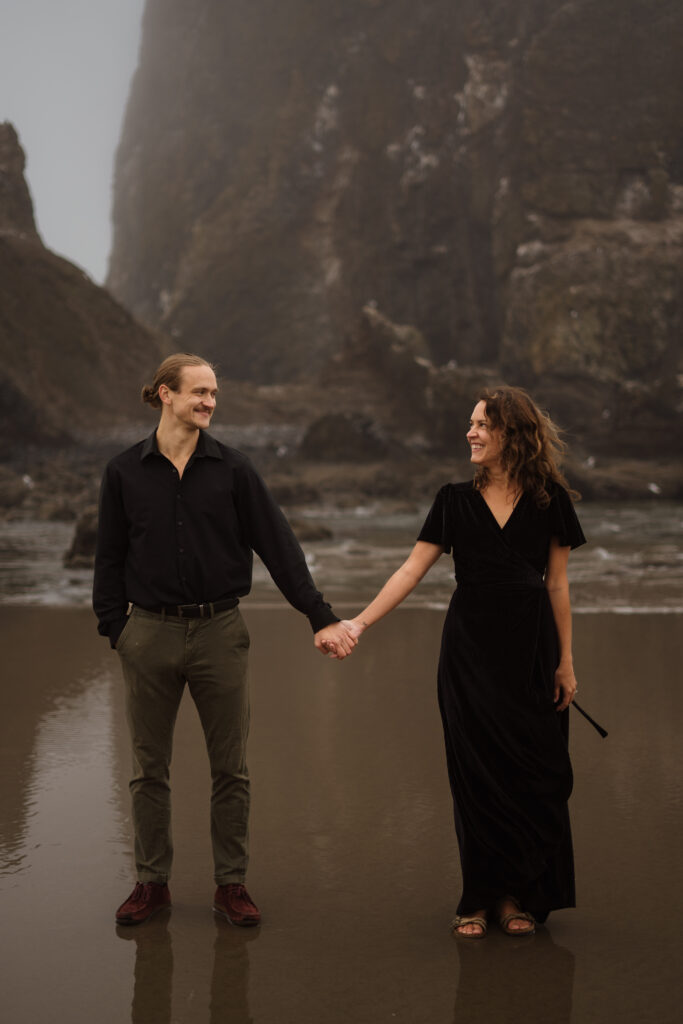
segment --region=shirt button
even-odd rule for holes
[[[183,525],[183,521],[178,521],[177,524],[177,526],[182,527]]]

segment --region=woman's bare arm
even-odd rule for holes
[[[382,618],[401,603],[415,588],[427,572],[443,553],[443,547],[419,540],[415,545],[408,558],[387,581],[372,602],[356,617],[345,622],[349,631],[358,636],[367,628]]]

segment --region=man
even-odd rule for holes
[[[261,915],[244,886],[248,857],[249,780],[245,757],[249,718],[249,706],[246,675],[249,637],[237,603],[251,588],[253,549],[259,554],[287,601],[310,618],[318,650],[337,658],[348,656],[356,643],[314,586],[302,551],[285,518],[248,459],[206,434],[216,404],[217,384],[212,366],[198,356],[182,353],[168,357],[158,369],[153,384],[143,389],[142,399],[162,411],[156,432],[109,462],[102,480],[93,597],[100,630],[119,654],[126,686],[126,707],[133,748],[134,773],[131,783],[137,876],[136,888],[116,912],[118,924],[137,925],[171,902],[168,884],[171,862],[169,767],[175,718],[186,683],[198,710],[207,743],[212,776],[211,829],[216,885],[213,909],[237,926],[257,925]]]

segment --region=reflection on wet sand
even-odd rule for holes
[[[171,1024],[173,974],[174,962],[171,934],[169,930],[169,911],[164,911],[151,920],[146,928],[127,928],[117,927],[117,934],[123,940],[132,942],[135,947],[135,960],[133,976],[133,993],[130,1019],[132,1024]]]
[[[570,951],[554,943],[547,928],[541,926],[534,936],[523,939],[512,939],[506,936],[491,934],[485,943],[457,939],[460,970],[453,1020],[458,1024],[464,1020],[471,1024],[518,1024],[524,1021],[545,1021],[554,1024],[571,1024],[575,958]]]
[[[116,928],[119,938],[135,945],[131,1024],[169,1024],[173,1021],[187,1019],[183,1014],[192,1013],[192,1019],[204,1020],[209,1024],[252,1024],[248,1001],[249,969],[248,943],[257,939],[258,932],[233,930],[227,923],[216,920],[214,929],[207,928],[199,949],[193,939],[188,949],[188,936],[176,933],[175,940],[170,925],[170,911],[164,911],[149,922],[146,928]],[[186,974],[188,963],[193,965],[193,986],[184,1008],[178,1005],[173,1013],[174,964],[177,960],[179,975]],[[202,970],[197,973],[195,964],[202,963]]]
[[[248,998],[249,976],[249,964],[248,943],[257,939],[257,933],[250,930],[237,932],[224,922],[216,921],[216,931],[214,943],[209,1012],[209,1024],[228,1024],[233,1021],[243,1024],[252,1024],[253,1019],[250,1015]]]
[[[96,635],[88,612],[5,608],[0,619],[5,714],[0,719],[0,909],[6,941],[0,968],[4,1020],[40,1024],[51,1022],[230,1024],[374,1024],[383,1020],[405,1024],[499,1021],[564,1024],[674,1022],[683,996],[677,958],[682,936],[683,898],[675,882],[683,833],[683,787],[678,768],[683,694],[678,683],[683,616],[577,616],[576,655],[584,704],[611,732],[604,741],[576,715],[571,723],[576,789],[572,802],[579,908],[554,914],[531,940],[508,939],[493,927],[485,942],[465,944],[450,937],[448,925],[457,902],[459,875],[435,694],[435,669],[442,613],[406,608],[365,638],[352,659],[340,666],[315,654],[305,622],[288,610],[246,609],[253,640],[251,771],[253,782],[252,857],[248,886],[265,914],[261,929],[236,930],[212,914],[213,878],[208,820],[210,780],[201,731],[192,705],[181,707],[172,772],[175,856],[172,882],[173,908],[139,928],[116,930],[112,914],[134,883],[127,784],[129,757],[117,660]]]
[[[5,608],[2,613],[2,762],[0,832],[0,871],[3,875],[32,867],[53,828],[52,816],[76,812],[75,802],[60,808],[59,790],[81,785],[88,785],[82,770],[83,755],[93,770],[100,763],[109,771],[108,749],[110,722],[107,693],[112,673],[102,673],[101,648],[97,644],[74,645],[72,635],[74,612],[28,614],[22,610]],[[80,612],[79,623],[84,627],[91,617]],[[104,795],[101,789],[92,791],[100,804]],[[99,749],[100,758],[92,758],[94,745]],[[81,813],[84,796],[80,795]]]

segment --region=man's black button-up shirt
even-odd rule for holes
[[[196,448],[181,477],[171,462],[159,452],[155,434],[112,459],[106,467],[101,486],[93,600],[101,634],[109,636],[113,646],[125,622],[129,602],[150,608],[172,605],[212,602],[245,596],[251,588],[253,551],[257,551],[280,590],[293,607],[307,615],[315,632],[338,619],[313,583],[300,546],[287,521],[248,458],[201,431]]]

